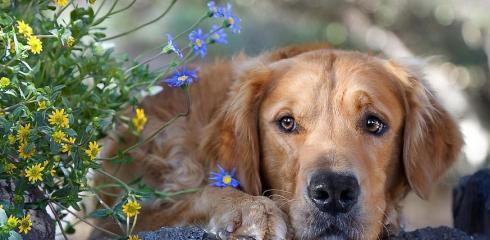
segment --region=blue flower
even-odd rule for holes
[[[235,173],[235,169],[232,170],[231,173],[226,172],[219,164],[218,167],[220,171],[216,172],[212,171],[210,174],[209,180],[213,181],[208,185],[212,186],[219,187],[222,187],[220,188],[231,186],[229,187],[237,188],[240,186],[239,181],[234,178]]]
[[[210,17],[218,18],[220,17],[224,17],[223,10],[223,8],[219,7],[217,7],[214,1],[209,1],[207,4],[208,8],[210,13],[209,14]]]
[[[182,51],[178,48],[173,40],[173,37],[169,34],[167,34],[168,42],[166,46],[164,47],[163,52],[166,53],[172,53],[172,52],[176,53],[178,57],[182,59],[184,57]]]
[[[215,24],[213,24],[210,30],[209,34],[212,41],[219,44],[226,44],[228,43],[227,38],[227,36],[224,30],[219,26]]]
[[[233,11],[232,6],[231,4],[227,4],[227,6],[224,10],[225,25],[229,28],[230,28],[233,33],[239,33],[241,29],[240,23],[240,19],[234,15]]]
[[[202,29],[198,29],[194,31],[192,31],[189,35],[189,39],[191,42],[192,47],[196,54],[197,54],[201,55],[202,59],[206,54],[207,48],[206,40],[206,36],[202,33]]]
[[[187,71],[185,67],[183,67],[179,70],[175,70],[177,71],[169,78],[164,81],[166,82],[168,86],[173,87],[180,87],[185,85],[189,85],[191,84],[198,79],[197,72],[196,70],[188,70]]]

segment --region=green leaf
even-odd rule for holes
[[[112,209],[97,209],[89,214],[89,217],[96,218],[104,218],[109,216],[113,213]]]
[[[6,213],[4,209],[0,209],[0,224],[5,224],[7,221],[7,217]]]
[[[22,236],[18,233],[14,231],[9,231],[9,235],[8,240],[22,240]]]

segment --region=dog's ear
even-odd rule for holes
[[[405,108],[405,120],[403,134],[403,164],[405,169],[405,173],[410,186],[422,199],[428,199],[432,186],[449,168],[458,156],[463,142],[461,134],[457,125],[453,119],[445,109],[440,104],[415,68],[406,67],[393,62],[389,62],[388,67],[398,79],[401,85]]]
[[[202,152],[206,154],[209,169],[217,169],[218,164],[229,171],[235,167],[242,190],[253,195],[261,195],[261,185],[259,167],[260,151],[258,135],[258,111],[266,85],[272,75],[267,67],[263,66],[242,73],[238,76],[230,90],[228,98],[213,121],[205,129],[206,133],[201,145]]]

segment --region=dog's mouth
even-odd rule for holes
[[[296,237],[299,239],[308,239],[331,240],[353,240],[362,239],[363,234],[362,231],[364,229],[363,224],[359,221],[357,211],[354,211],[350,213],[340,214],[334,216],[323,213],[315,209],[307,213],[303,214],[303,221],[295,226]]]

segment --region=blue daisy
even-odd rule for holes
[[[164,81],[168,86],[173,87],[180,87],[185,85],[189,85],[191,84],[198,79],[197,72],[196,70],[188,70],[184,67],[183,66],[180,70],[176,70],[176,72],[169,78]]]
[[[164,47],[163,51],[166,53],[176,53],[177,56],[182,59],[184,57],[182,52],[177,46],[174,41],[172,36],[170,35],[172,34],[167,34],[168,42],[166,46]]]
[[[227,7],[222,11],[224,11],[225,25],[229,28],[230,28],[233,33],[240,33],[241,28],[240,23],[240,19],[234,15],[233,11],[232,6],[231,4],[227,4]]]
[[[239,185],[239,181],[234,178],[235,177],[236,169],[234,169],[229,173],[224,170],[220,165],[218,165],[219,171],[220,172],[216,172],[212,171],[210,174],[209,180],[211,180],[210,184],[208,185],[222,188],[226,187],[230,186],[228,187],[238,188],[240,184]]]
[[[223,8],[216,6],[216,3],[213,1],[209,1],[207,4],[209,11],[209,16],[215,18],[223,17],[224,16],[223,12]]]
[[[213,24],[210,30],[209,34],[212,41],[212,42],[220,44],[227,44],[228,42],[227,40],[227,36],[224,30],[219,26],[215,24]]]
[[[201,30],[200,28],[196,30],[191,32],[189,35],[189,39],[191,42],[191,44],[193,49],[196,54],[201,55],[202,59],[206,54],[207,48],[206,40],[206,36],[203,34],[202,29]]]

